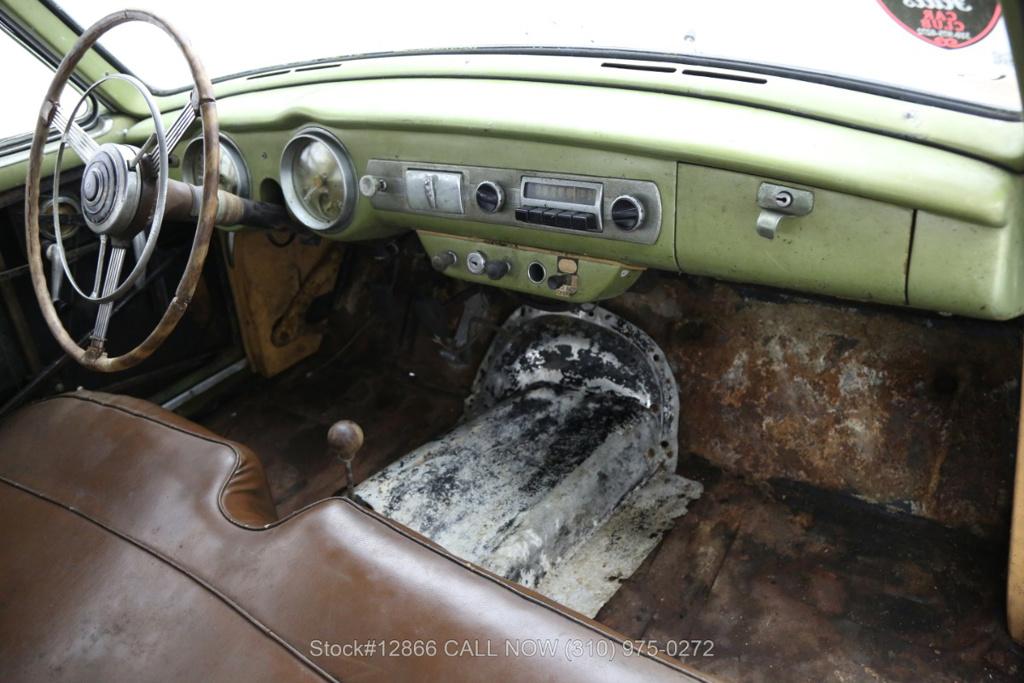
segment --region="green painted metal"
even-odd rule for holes
[[[512,227],[471,221],[449,216],[431,216],[374,210],[368,200],[360,196],[352,223],[344,231],[329,236],[347,241],[379,238],[418,228],[579,254],[676,271],[674,215],[675,163],[636,155],[626,155],[582,147],[523,141],[511,145],[507,139],[442,133],[351,128],[330,128],[353,157],[357,175],[364,172],[369,158],[428,160],[432,162],[482,166],[494,165],[550,172],[597,176],[615,176],[656,182],[661,190],[663,203],[663,226],[657,243],[650,246],[548,231],[524,226]],[[300,125],[282,130],[249,132],[225,125],[224,129],[244,155],[249,166],[256,198],[266,198],[259,189],[263,183],[279,183],[279,165],[283,147]]]
[[[724,79],[606,68],[602,65],[616,60],[576,57],[505,55],[439,55],[392,56],[388,57],[343,61],[335,68],[293,72],[250,80],[242,78],[218,83],[218,96],[223,98],[242,93],[330,82],[411,78],[434,79],[452,78],[486,80],[496,79],[557,84],[589,85],[614,90],[644,91],[738,104],[761,109],[771,109],[958,151],[1018,170],[1024,169],[1024,125],[1019,121],[1008,121],[977,116],[953,110],[799,80],[767,76],[763,85]],[[745,73],[710,68],[719,73]]]
[[[980,318],[1006,320],[1024,314],[1024,229],[1018,207],[1015,218],[1005,227],[997,230],[923,212],[918,213],[907,288],[910,306]],[[1019,188],[1016,203],[1019,207],[1024,188]]]
[[[906,266],[910,250],[912,210],[804,185],[789,185],[814,192],[814,208],[808,216],[784,218],[774,241],[763,238],[754,231],[760,209],[755,198],[761,181],[785,183],[785,181],[683,164],[679,165],[677,199],[679,204],[677,248],[680,267],[686,272],[708,275],[735,281],[757,283],[855,299],[896,304],[904,303]]]
[[[576,257],[573,253],[561,254],[557,252],[529,249],[478,240],[467,239],[418,230],[418,235],[430,256],[449,250],[458,255],[458,262],[444,271],[446,275],[460,279],[481,284],[493,285],[535,296],[560,300],[575,303],[586,303],[614,297],[626,291],[642,274],[643,270],[617,263]],[[575,293],[568,295],[556,293],[549,288],[546,282],[532,283],[527,274],[531,263],[540,263],[549,276],[559,273],[558,262],[560,257],[575,258],[578,268],[577,289]],[[506,260],[512,265],[509,273],[498,282],[492,281],[485,275],[475,275],[466,270],[466,255],[473,251],[480,251],[490,260]]]
[[[336,83],[260,92],[219,101],[222,128],[228,132],[293,130],[309,122],[353,133],[342,138],[346,145],[357,146],[357,130],[460,134],[464,143],[476,146],[489,143],[496,152],[485,164],[516,166],[506,162],[524,142],[539,142],[700,165],[774,177],[993,226],[1005,225],[1008,196],[1014,185],[1015,174],[988,163],[928,146],[783,113],[664,94],[547,83],[453,79],[393,79]],[[428,151],[409,144],[401,158],[451,163],[471,153],[454,145],[441,156],[428,156]],[[546,168],[563,160],[559,156],[537,158],[527,167]],[[151,129],[151,121],[132,130],[133,139],[143,139]],[[279,148],[267,144],[269,154],[279,154]]]
[[[351,225],[329,238],[360,241],[416,229],[668,270],[679,270],[818,293],[1004,319],[1023,313],[1021,177],[1007,168],[1024,168],[1024,126],[1018,121],[1001,121],[773,76],[761,84],[602,68],[600,59],[498,55],[424,55],[344,61],[339,66],[251,80],[235,79],[218,85],[221,128],[236,141],[250,168],[256,198],[263,196],[260,185],[278,182],[278,165],[285,142],[299,127],[315,123],[335,132],[352,154],[359,174],[371,157],[650,180],[658,184],[664,204],[663,229],[656,244],[647,246],[521,227],[508,227],[451,218],[376,211],[361,197]],[[817,205],[809,217],[785,219],[781,235],[772,243],[754,234],[756,185],[765,180],[814,189]],[[75,37],[35,0],[12,0],[3,6],[61,54]],[[129,126],[130,116],[117,116],[105,124],[104,141],[142,142],[152,129],[151,121]],[[0,165],[0,190],[24,183],[25,161],[14,156]],[[111,67],[93,53],[81,64],[84,77],[96,79]],[[112,91],[104,94],[128,112],[140,110],[128,95]],[[170,124],[183,96],[160,99]],[[914,210],[919,218],[911,240]]]

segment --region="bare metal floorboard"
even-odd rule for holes
[[[679,471],[704,482],[705,493],[676,524],[658,549],[600,612],[596,619],[634,638],[657,641],[661,648],[681,651],[680,640],[712,640],[712,657],[688,658],[688,663],[725,681],[1024,681],[1024,652],[1010,641],[1003,624],[1006,547],[926,520],[890,513],[852,498],[789,482],[755,487],[693,459],[681,458]]]

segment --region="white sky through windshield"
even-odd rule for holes
[[[598,2],[521,0],[513,4],[482,4],[477,0],[428,3],[402,0],[383,2],[332,2],[296,0],[277,2],[158,1],[134,0],[128,5],[152,11],[170,21],[189,36],[212,77],[278,64],[349,54],[417,49],[511,45],[630,49],[727,58],[848,76],[1005,109],[1021,109],[1006,33],[1002,20],[987,37],[968,47],[948,51],[922,41],[897,24],[876,0],[825,1],[821,0],[678,0],[674,2],[637,0],[616,5]],[[128,67],[154,88],[177,88],[188,82],[184,64],[157,29],[142,25],[125,25],[108,34],[102,43]],[[125,7],[125,0],[64,0],[59,4],[84,27],[108,13]]]

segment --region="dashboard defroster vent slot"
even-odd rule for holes
[[[758,77],[741,75],[733,73],[691,69],[683,69],[682,75],[735,81],[756,84],[767,84],[767,79]]]
[[[676,73],[676,67],[674,67],[643,64],[608,62],[600,64],[604,68],[610,68],[627,70],[644,71],[659,73]]]
[[[295,73],[329,69],[341,66],[341,62],[331,62],[331,63],[307,65],[308,66],[299,67],[295,69]]]
[[[254,74],[247,77],[247,80],[255,80],[277,76],[287,74],[291,72],[291,69],[285,69],[281,70],[278,70]]]

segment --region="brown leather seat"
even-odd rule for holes
[[[646,654],[627,655],[620,636],[529,591],[457,559],[411,531],[339,498],[323,501],[278,521],[259,462],[248,450],[154,406],[128,398],[81,392],[38,403],[9,418],[0,428],[0,681],[231,680],[521,680],[596,681],[707,680],[675,664]],[[513,656],[516,646],[529,653],[539,645],[544,654]]]

